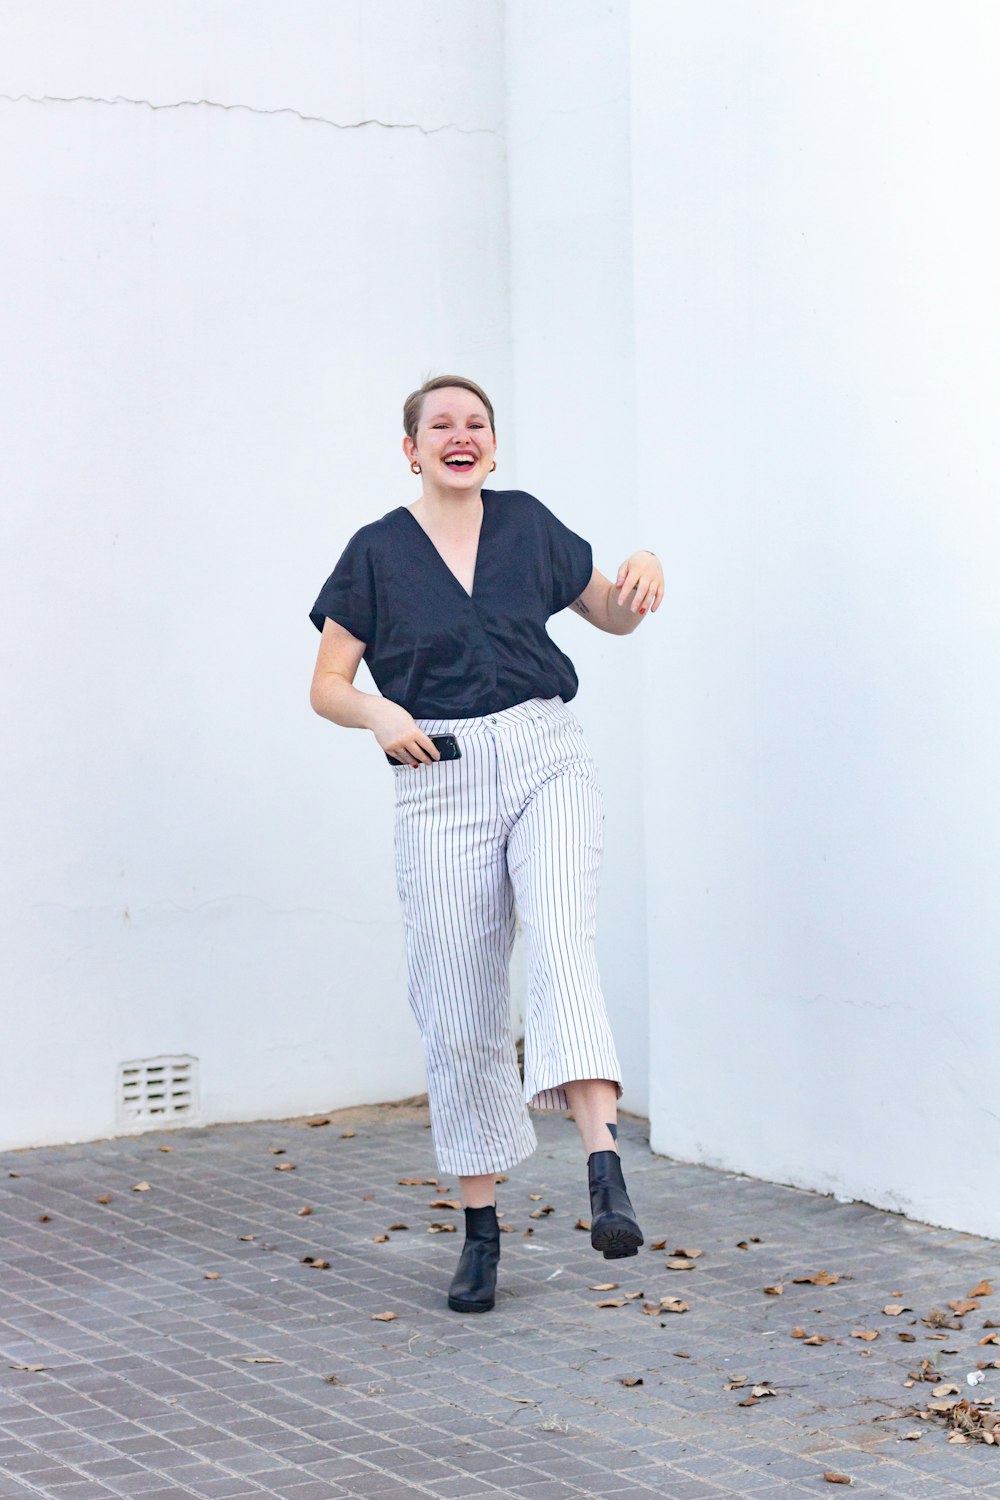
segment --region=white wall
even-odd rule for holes
[[[663,855],[649,890],[653,1024],[652,1141],[663,1152],[869,1200],[935,1222],[1000,1235],[1000,1205],[981,1175],[1000,1150],[998,1080],[1000,672],[998,668],[998,349],[996,145],[1000,123],[1000,15],[992,4],[785,3],[685,0],[664,6],[635,2],[632,17],[635,329],[641,491],[646,524],[667,527],[671,560],[664,656],[649,658],[647,739],[662,751],[648,766],[646,806]]]
[[[111,1132],[116,1063],[166,1052],[201,1058],[205,1119],[251,1118],[403,1095],[423,1087],[391,871],[389,786],[369,740],[315,719],[305,700],[316,640],[305,612],[350,532],[416,492],[399,450],[400,399],[430,370],[463,369],[485,382],[499,408],[499,485],[528,487],[592,541],[606,573],[637,545],[667,556],[668,603],[632,640],[608,639],[570,616],[555,625],[585,684],[575,705],[595,748],[609,805],[600,956],[633,1109],[644,1107],[647,1054],[656,1150],[868,1200],[963,1229],[1000,1234],[1000,1211],[982,1183],[997,1146],[998,875],[997,332],[995,172],[1000,26],[993,4],[599,0],[473,1],[34,5],[23,0],[0,15],[0,195],[12,227],[0,240],[4,286],[16,288],[0,422],[8,473],[2,584],[12,628],[3,649],[8,735],[0,763],[4,859],[0,905],[8,1026],[0,1082],[0,1145],[55,1141]]]
[[[423,1089],[421,1049],[406,1001],[401,933],[392,874],[389,779],[370,737],[337,730],[312,714],[306,701],[317,639],[306,613],[350,532],[417,492],[400,449],[402,399],[431,369],[472,368],[504,407],[510,394],[500,7],[477,0],[262,3],[7,3],[0,18],[0,195],[8,228],[0,239],[8,354],[0,412],[6,492],[0,586],[9,623],[3,665],[6,734],[0,767],[2,969],[7,1040],[0,1063],[0,1145],[87,1138],[114,1130],[116,1064],[168,1052],[200,1058],[205,1120],[262,1117],[406,1095]]]
[[[624,0],[546,0],[510,0],[506,6],[507,140],[510,205],[511,325],[515,379],[510,414],[499,424],[497,480],[534,492],[570,526],[593,542],[595,565],[613,579],[622,560],[639,547],[657,548],[660,520],[639,523],[636,489],[628,87],[628,7]],[[649,1029],[644,912],[645,854],[642,769],[646,746],[636,638],[611,638],[569,612],[551,623],[550,631],[576,665],[582,689],[572,706],[586,730],[600,773],[605,803],[605,851],[598,919],[598,958],[626,1086],[622,1106],[644,1114],[648,1111]],[[505,426],[517,432],[517,460],[513,475],[505,456]]]

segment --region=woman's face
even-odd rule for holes
[[[407,436],[402,444],[409,459],[419,462],[425,484],[454,492],[479,491],[491,467],[496,449],[496,442],[485,407],[476,395],[462,387],[444,387],[430,391],[424,398],[415,442]]]

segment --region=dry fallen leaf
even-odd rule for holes
[[[501,1233],[514,1233],[515,1231],[514,1226],[502,1222],[499,1227]]]
[[[531,1201],[540,1201],[543,1195],[539,1193],[529,1193],[528,1196]]]
[[[777,1395],[770,1382],[761,1382],[753,1385],[751,1394],[759,1399],[764,1397]]]
[[[900,1332],[896,1334],[898,1340],[904,1342],[916,1342],[915,1337],[913,1334],[906,1332]]]
[[[607,1299],[599,1301],[595,1305],[599,1308],[617,1308],[625,1305],[625,1298],[620,1299]]]
[[[794,1339],[800,1339],[805,1338],[805,1331],[803,1327],[796,1325],[792,1330],[790,1336]]]
[[[214,1272],[204,1273],[203,1279],[210,1279],[214,1280],[219,1278],[220,1273]]]
[[[905,1307],[902,1303],[887,1304],[883,1309],[884,1314],[890,1316],[897,1316],[906,1311],[911,1311],[912,1309]]]
[[[771,1286],[767,1286],[763,1288],[764,1294],[777,1296],[783,1294],[784,1288],[784,1283],[779,1282]]]
[[[348,1129],[341,1132],[341,1139],[350,1139],[356,1137],[356,1131],[353,1129]]]
[[[322,1377],[325,1382],[333,1385],[337,1385],[341,1384],[339,1377],[335,1374],[329,1374]]]
[[[274,1154],[276,1155],[285,1154],[286,1148],[272,1147],[268,1147],[269,1154]]]
[[[393,1311],[388,1311],[373,1315],[371,1320],[378,1321],[387,1322],[395,1320],[399,1315]]]
[[[919,1430],[915,1429],[898,1435],[898,1441],[913,1441],[922,1439],[922,1434]]]
[[[428,1233],[452,1233],[456,1232],[456,1225],[452,1223],[448,1224],[438,1223],[432,1223],[427,1230]]]
[[[280,1358],[265,1356],[234,1356],[234,1361],[256,1364],[264,1364],[279,1363],[283,1362]]]
[[[133,1185],[131,1191],[142,1192],[150,1190],[150,1184],[145,1181]]]
[[[432,1181],[414,1177],[397,1179],[399,1185],[412,1186],[419,1186],[428,1185],[437,1186],[436,1180]]]
[[[642,1307],[643,1314],[651,1316],[657,1316],[660,1312],[660,1307],[658,1303],[644,1303]]]
[[[723,1385],[723,1391],[730,1391],[736,1389],[742,1389],[746,1383],[746,1377],[735,1377]]]
[[[100,1204],[109,1204],[112,1200],[111,1195],[105,1194],[98,1197],[95,1201]]]
[[[625,1387],[631,1388],[643,1385],[644,1381],[642,1377],[634,1376],[628,1376],[622,1378],[620,1383]]]
[[[1000,1344],[1000,1333],[992,1332],[987,1334],[978,1341],[980,1345]]]
[[[851,1477],[834,1471],[824,1471],[823,1478],[830,1483],[851,1485],[852,1481]]]
[[[867,1341],[871,1341],[875,1339],[879,1336],[877,1330],[869,1330],[855,1329],[851,1331],[850,1337]]]
[[[932,1395],[937,1398],[942,1398],[947,1396],[960,1394],[960,1388],[957,1384],[945,1382],[933,1387],[932,1391]]]
[[[10,1364],[9,1367],[15,1370],[30,1372],[43,1372],[50,1368],[42,1364]]]
[[[528,1214],[529,1218],[537,1220],[549,1215],[555,1211],[553,1205],[547,1205],[533,1210]]]
[[[46,1214],[41,1214],[38,1219],[38,1222],[43,1223],[48,1223],[52,1221],[50,1215]]]
[[[636,1300],[643,1297],[645,1295],[643,1291],[640,1290],[631,1292],[625,1293],[626,1300]]]
[[[313,1210],[311,1206],[302,1206],[297,1211],[298,1216],[307,1216],[312,1214]]]
[[[523,1237],[530,1237],[534,1235],[534,1227],[530,1225],[523,1231]]]
[[[408,1230],[408,1225],[404,1223],[400,1222],[389,1225],[389,1232],[399,1232]]]
[[[979,1302],[970,1298],[962,1299],[949,1300],[947,1305],[957,1316],[962,1317],[973,1311],[978,1310],[980,1305]]]
[[[275,1170],[284,1172],[296,1170],[296,1166],[291,1163],[282,1163],[275,1166]]]
[[[591,1222],[581,1218],[576,1221],[574,1228],[582,1231],[589,1232],[591,1228]]]
[[[528,1398],[512,1396],[505,1393],[501,1393],[505,1398],[515,1403],[526,1405],[538,1405],[537,1401],[533,1398]]]
[[[603,1283],[599,1284],[596,1284],[590,1287],[590,1290],[605,1291],[617,1290],[619,1285],[618,1283]]]
[[[703,1252],[699,1249],[691,1249],[675,1248],[673,1252],[673,1256],[689,1259],[696,1259],[702,1256]]]
[[[249,1242],[254,1241],[256,1237],[252,1233],[247,1235],[243,1235],[239,1237],[241,1242]]]
[[[830,1336],[826,1336],[818,1334],[814,1334],[804,1339],[802,1344],[810,1346],[821,1346],[830,1340]]]
[[[662,1239],[653,1243],[648,1247],[653,1252],[665,1250],[666,1240]]]
[[[430,1202],[428,1206],[434,1209],[449,1209],[459,1211],[463,1208],[460,1200],[442,1199],[437,1199]]]
[[[676,1271],[694,1269],[696,1264],[691,1258],[675,1256],[666,1261],[666,1268]]]
[[[314,1128],[325,1126],[330,1124],[329,1117],[320,1116],[307,1119],[305,1122],[307,1126]]]
[[[673,1298],[668,1298],[661,1299],[660,1306],[660,1311],[680,1314],[689,1311],[689,1304],[681,1299]]]
[[[982,1280],[966,1294],[968,1298],[976,1298],[985,1297],[993,1294],[993,1290],[992,1286],[988,1280]]]
[[[384,1243],[389,1241],[390,1237],[386,1232],[373,1237],[373,1243]]]
[[[838,1274],[832,1274],[822,1270],[812,1276],[793,1278],[793,1284],[810,1284],[820,1286],[830,1286],[838,1283],[842,1277]]]
[[[495,1181],[498,1185],[504,1183],[508,1181],[508,1175],[498,1175],[495,1177]]]
[[[316,1269],[328,1269],[330,1264],[327,1260],[310,1256],[305,1256],[300,1258],[299,1262]]]
[[[171,1152],[173,1149],[173,1147],[169,1145],[162,1145],[157,1148],[161,1152]]]

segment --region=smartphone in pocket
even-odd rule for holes
[[[454,734],[430,735],[432,742],[438,750],[442,761],[455,760],[461,758],[461,749]],[[404,764],[385,752],[386,758],[392,766]]]

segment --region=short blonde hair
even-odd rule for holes
[[[458,387],[470,391],[482,401],[488,413],[491,429],[495,435],[495,423],[493,407],[488,397],[481,387],[473,381],[464,377],[448,375],[443,375],[428,379],[419,389],[411,393],[405,400],[403,410],[404,432],[415,441],[425,396],[434,390],[450,387]]]

